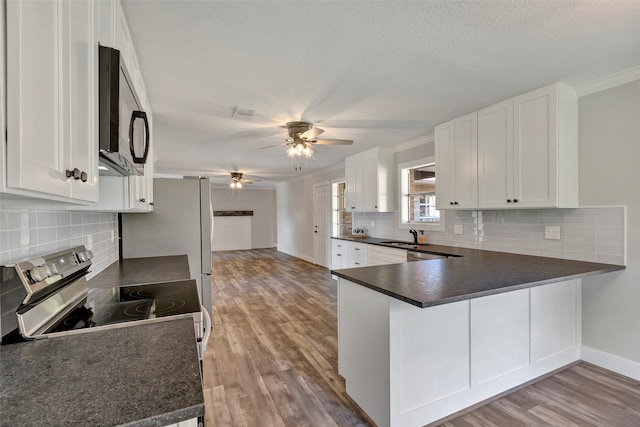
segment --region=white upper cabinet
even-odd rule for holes
[[[6,153],[7,173],[5,192],[43,199],[76,202],[96,201],[98,195],[97,126],[97,48],[94,3],[64,0],[44,1],[11,1],[6,3],[7,41],[7,145]]]
[[[469,198],[462,203],[458,200],[461,187],[457,184],[462,174],[457,170],[462,166],[455,158],[466,150],[474,151],[469,146],[471,129],[463,129],[463,149],[458,149],[459,120],[466,118],[469,124],[468,115],[436,127],[435,131],[436,147],[436,164],[439,190],[437,200],[439,209],[468,209],[578,207],[578,175],[577,98],[574,89],[561,83],[556,83],[488,107],[477,112],[477,173],[472,184],[477,187],[477,198],[474,204]],[[472,175],[463,175],[462,193],[473,190],[464,179]]]
[[[512,207],[514,197],[514,177],[513,173],[514,161],[513,138],[513,100],[509,100],[478,111],[478,188],[479,206],[485,208],[495,208]]]
[[[387,147],[378,147],[345,158],[346,190],[347,194],[346,201],[346,210],[353,212],[389,212],[394,210],[395,196],[395,178],[393,156],[392,150]]]
[[[513,199],[518,207],[554,207],[569,208],[578,206],[578,114],[577,95],[572,87],[558,83],[525,94],[514,99],[514,190]]]
[[[477,113],[472,113],[435,127],[436,156],[437,180],[436,193],[436,203],[438,209],[465,209],[477,207]]]

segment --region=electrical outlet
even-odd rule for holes
[[[545,226],[545,233],[544,238],[548,240],[560,240],[560,226]]]
[[[463,234],[463,225],[461,224],[455,224],[454,227],[454,234],[460,235]]]

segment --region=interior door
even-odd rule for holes
[[[319,185],[314,185],[313,192],[313,231],[314,257],[316,264],[329,268],[328,257],[329,222],[330,200],[330,188],[329,184],[321,184]]]

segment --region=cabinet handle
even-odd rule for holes
[[[359,251],[360,249],[359,248],[355,248],[354,250]]]
[[[341,254],[337,254],[335,255],[341,257]]]
[[[355,209],[354,205],[353,207],[352,205],[351,209]]]
[[[149,205],[152,206],[155,204],[153,202],[149,202]]]
[[[360,265],[360,263],[359,262],[355,262],[355,265]]]

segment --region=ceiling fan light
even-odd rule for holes
[[[314,152],[312,148],[309,146],[305,146],[303,150],[303,154],[308,158],[312,156]]]
[[[299,143],[296,144],[295,148],[298,153],[302,153],[305,148],[305,144],[299,142]]]
[[[291,157],[295,156],[297,152],[294,146],[291,146],[287,149],[287,153],[289,157]]]
[[[231,182],[230,184],[230,188],[234,189],[236,187],[236,183],[235,182]]]
[[[236,184],[236,188],[239,189],[243,188],[242,187],[242,183],[241,182],[237,182]]]

